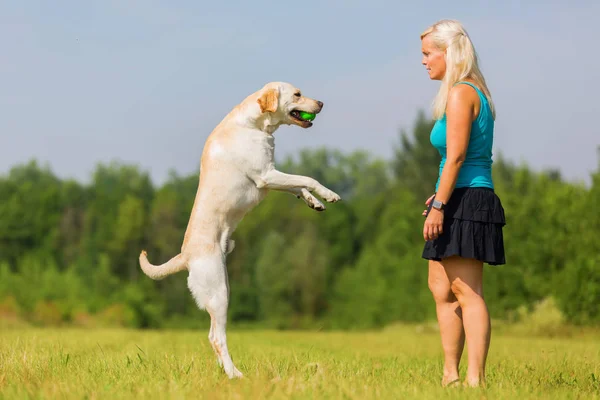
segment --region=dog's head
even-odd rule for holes
[[[260,107],[261,113],[271,113],[273,119],[282,124],[292,125],[293,124],[304,128],[308,128],[312,126],[312,122],[301,117],[301,112],[317,114],[322,110],[323,106],[322,102],[309,98],[305,97],[299,89],[288,83],[282,82],[274,82],[266,85],[259,93],[257,101]]]

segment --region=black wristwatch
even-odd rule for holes
[[[443,210],[445,205],[440,201],[436,199],[434,199],[432,205],[432,207],[440,211],[442,211]]]

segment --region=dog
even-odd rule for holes
[[[142,270],[150,279],[159,280],[179,271],[188,270],[188,287],[199,308],[207,311],[212,319],[208,337],[219,363],[229,378],[243,377],[242,373],[234,365],[227,347],[226,334],[227,313],[230,291],[226,266],[226,257],[233,251],[235,244],[230,238],[242,218],[263,200],[270,190],[288,192],[303,200],[311,209],[324,211],[326,206],[313,195],[313,192],[327,202],[341,201],[340,196],[311,177],[287,174],[277,170],[274,165],[274,132],[282,125],[294,125],[308,129],[314,123],[301,117],[301,111],[317,114],[323,109],[323,103],[303,96],[300,90],[287,82],[271,82],[247,97],[238,105],[219,123],[206,140],[201,158],[198,188],[180,253],[161,265],[153,265],[148,260],[146,251],[142,250],[138,260]]]

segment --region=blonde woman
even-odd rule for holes
[[[458,370],[466,337],[468,364],[465,385],[477,386],[485,383],[485,367],[490,341],[491,328],[489,315],[483,294],[483,264],[498,265],[505,263],[502,229],[505,224],[504,211],[500,200],[495,193],[492,178],[492,149],[494,133],[495,108],[485,80],[478,66],[477,54],[469,36],[461,24],[453,20],[441,20],[421,34],[423,61],[431,80],[441,80],[441,85],[433,104],[433,115],[436,121],[430,136],[431,143],[441,155],[438,180],[435,187],[435,194],[426,201],[428,207],[423,213],[426,217],[423,230],[425,244],[422,257],[429,260],[429,286],[434,298],[444,354],[444,365],[442,382],[444,386],[460,382]]]

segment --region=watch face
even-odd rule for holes
[[[434,200],[433,203],[433,207],[437,209],[440,209],[442,206],[442,202],[438,200]]]

